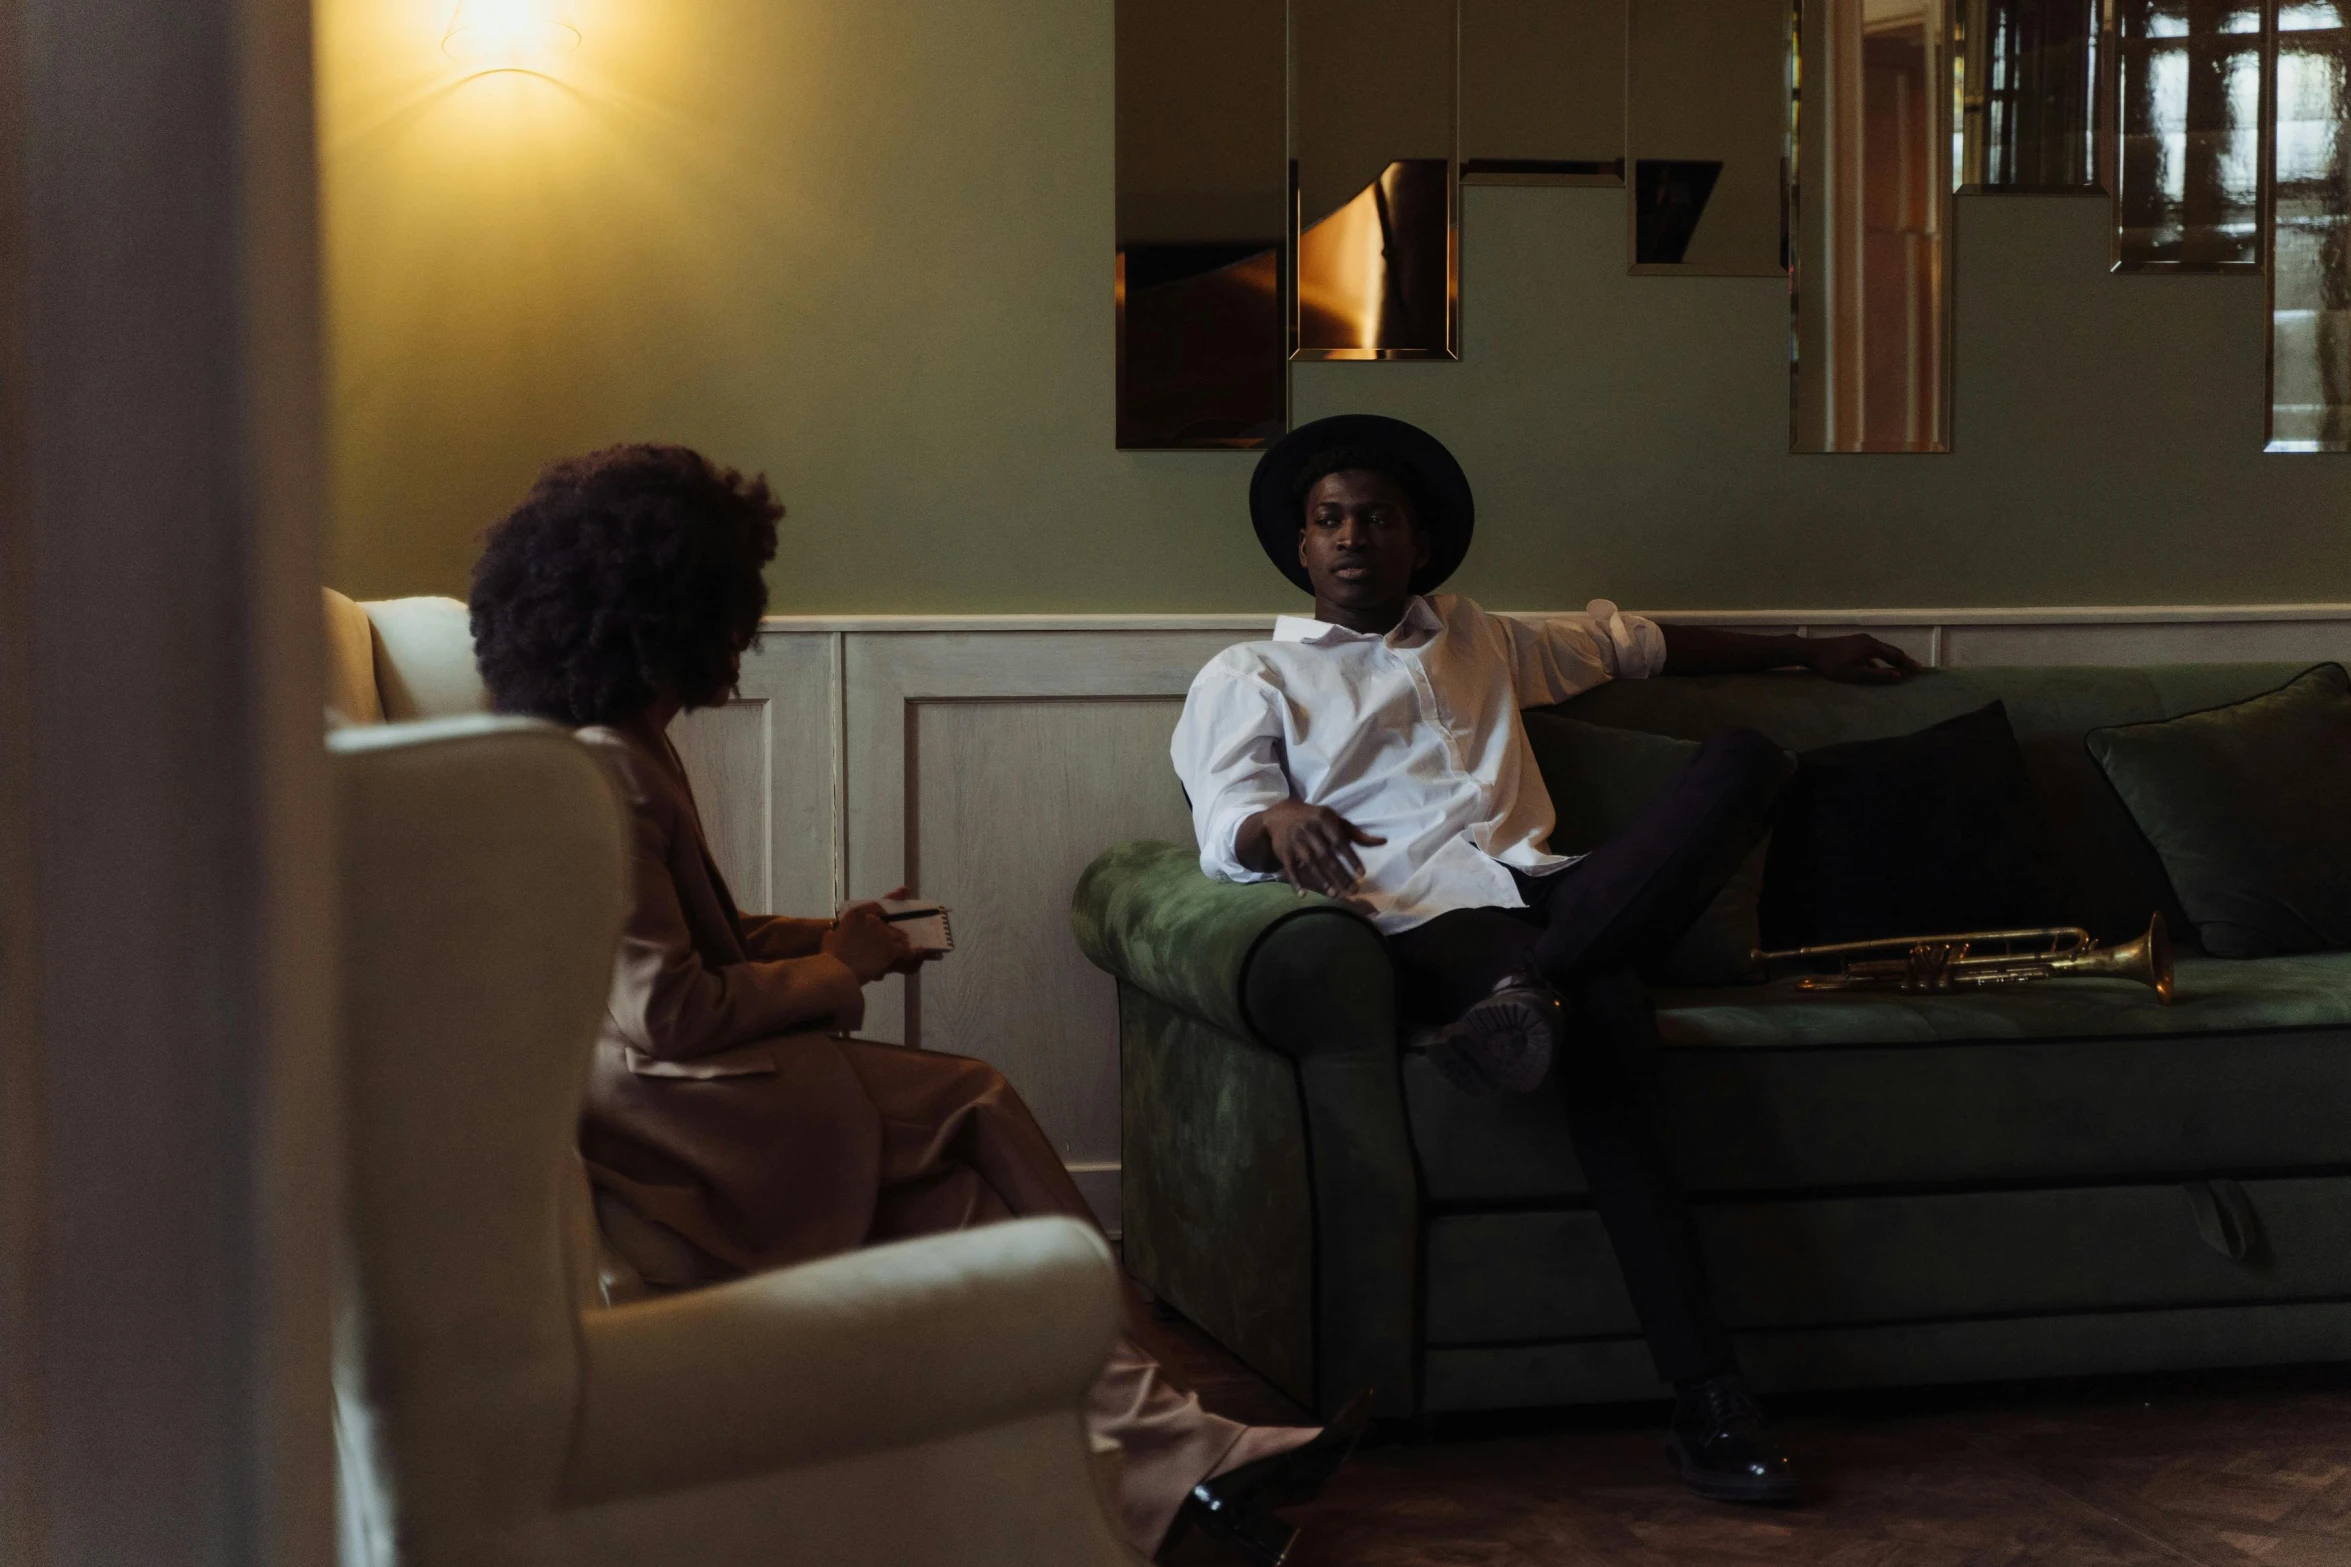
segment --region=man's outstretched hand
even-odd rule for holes
[[[1803,640],[1806,654],[1804,665],[1828,679],[1849,683],[1894,683],[1921,672],[1921,666],[1901,649],[1865,633]]]
[[[1921,673],[1921,666],[1898,647],[1864,634],[1811,638],[1789,634],[1758,635],[1692,625],[1660,624],[1667,656],[1662,672],[1669,675],[1735,674],[1795,667],[1813,670],[1826,678],[1849,683],[1893,683]]]
[[[1241,862],[1259,870],[1277,870],[1296,887],[1334,897],[1346,897],[1361,881],[1363,868],[1355,846],[1378,846],[1387,840],[1363,831],[1331,809],[1290,799],[1244,820],[1236,836],[1236,853]]]

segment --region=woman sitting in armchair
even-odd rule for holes
[[[551,465],[516,509],[488,532],[469,600],[479,667],[500,710],[573,725],[616,779],[633,819],[633,899],[584,1110],[581,1141],[609,1238],[653,1287],[688,1287],[871,1244],[1032,1214],[1093,1218],[1051,1144],[1002,1074],[981,1061],[848,1037],[863,1019],[863,986],[923,961],[873,901],[849,904],[834,920],[739,913],[709,851],[685,770],[664,732],[680,712],[725,701],[759,627],[780,514],[767,487],[681,447],[638,444]],[[1251,1562],[1278,1563],[1294,1532],[1268,1510],[1306,1499],[1336,1471],[1362,1427],[1364,1399],[1326,1429],[1249,1427],[1209,1414],[1145,1346],[1155,1336],[1130,1288],[1127,1331],[1089,1398],[1088,1424],[1123,1448],[1123,1524],[1147,1554],[1197,1529]]]

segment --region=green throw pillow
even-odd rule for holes
[[[1688,764],[1701,748],[1696,741],[1608,727],[1542,712],[1524,714],[1527,733],[1555,808],[1557,823],[1550,842],[1554,853],[1583,854],[1626,826],[1672,774]],[[1713,986],[1760,981],[1764,976],[1750,959],[1758,940],[1757,914],[1768,838],[1742,864],[1715,899],[1648,977],[1667,986]]]
[[[2220,957],[2253,957],[2351,949],[2351,811],[2345,810],[2345,789],[2351,785],[2351,677],[2339,663],[2317,666],[2275,691],[2228,706],[2167,720],[2091,730],[2084,742],[2156,852],[2205,949]]]

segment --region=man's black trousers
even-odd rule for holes
[[[1449,1022],[1511,975],[1534,975],[1552,984],[1567,1008],[1567,1023],[1552,1076],[1541,1091],[1562,1095],[1573,1143],[1662,1377],[1669,1382],[1734,1370],[1735,1354],[1712,1306],[1686,1204],[1662,1153],[1653,1115],[1654,1012],[1634,969],[1666,952],[1712,900],[1763,835],[1786,770],[1783,752],[1752,730],[1734,730],[1715,737],[1655,795],[1631,824],[1565,872],[1518,879],[1528,907],[1457,909],[1389,939],[1404,1014],[1421,1021]]]

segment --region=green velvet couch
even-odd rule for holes
[[[1718,1304],[1759,1387],[1840,1387],[2351,1358],[2351,953],[2238,962],[2207,958],[2183,941],[2176,1006],[2124,980],[2065,981],[1978,996],[1804,995],[1788,983],[1658,993],[1669,1148],[1692,1198]],[[1140,1279],[1277,1385],[1321,1412],[1368,1384],[1387,1415],[1646,1398],[1661,1391],[1554,1100],[1462,1095],[1399,1032],[1382,940],[1356,914],[1277,884],[1231,885],[1204,878],[1189,843],[1113,847],[1084,873],[1071,914],[1080,946],[1117,981],[1123,1070],[1125,1259]],[[1804,674],[1660,679],[1607,685],[1559,709],[1585,721],[1694,739],[1745,724],[1794,749],[1913,730],[2003,698],[2056,837],[2077,920],[2108,941],[2137,935],[2155,909],[2189,933],[2157,861],[2083,749],[2085,729],[2192,712],[2280,686],[2302,666],[1948,669],[1893,688],[1838,686]]]

